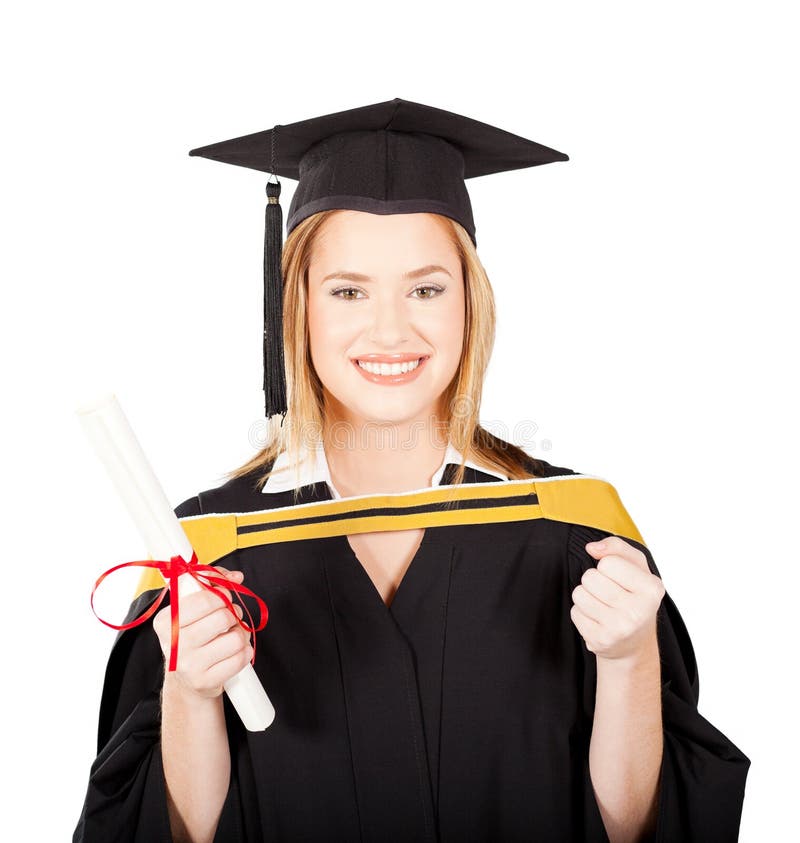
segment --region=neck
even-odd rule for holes
[[[393,424],[333,425],[324,429],[322,439],[333,485],[342,496],[400,492],[427,487],[443,461],[448,441],[445,425],[432,418],[427,426],[419,420],[413,422]]]

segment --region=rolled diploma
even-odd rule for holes
[[[76,410],[82,426],[112,480],[145,542],[151,558],[165,560],[179,554],[187,561],[191,559],[193,548],[151,467],[115,395],[107,394],[79,406]],[[248,663],[243,669],[224,684],[224,688],[246,728],[251,731],[265,730],[274,721],[275,711],[252,665]],[[180,597],[203,588],[188,574],[183,574],[177,579]]]

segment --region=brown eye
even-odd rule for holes
[[[331,292],[332,297],[333,296],[342,298],[346,300],[355,300],[355,297],[345,296],[340,296],[339,293],[357,293],[359,292],[357,288],[347,287],[349,288],[339,288]]]
[[[428,285],[415,288],[414,292],[427,291],[434,294],[430,295],[421,296],[421,298],[426,299],[430,299],[436,296],[444,291],[444,288],[434,285]]]

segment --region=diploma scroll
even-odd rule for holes
[[[178,555],[188,560],[192,558],[193,548],[151,467],[121,407],[112,393],[81,405],[76,411],[82,426],[136,525],[152,558],[166,560]],[[251,664],[247,664],[241,671],[226,682],[224,688],[246,728],[251,731],[264,731],[272,722],[275,715],[274,709]],[[177,580],[180,597],[202,588],[192,576],[184,573]]]

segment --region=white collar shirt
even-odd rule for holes
[[[289,464],[288,452],[284,451],[279,454],[274,463],[273,470],[286,469],[278,474],[271,474],[262,490],[263,494],[287,491],[324,481],[326,482],[335,500],[342,497],[333,485],[323,445],[318,444],[311,453],[311,459],[301,459],[299,482],[296,483],[294,467]],[[432,478],[430,487],[438,486],[448,464],[460,465],[462,458],[461,452],[454,447],[452,443],[448,443],[442,462]],[[481,466],[467,459],[465,465],[505,481],[509,480],[508,476],[496,470]]]

